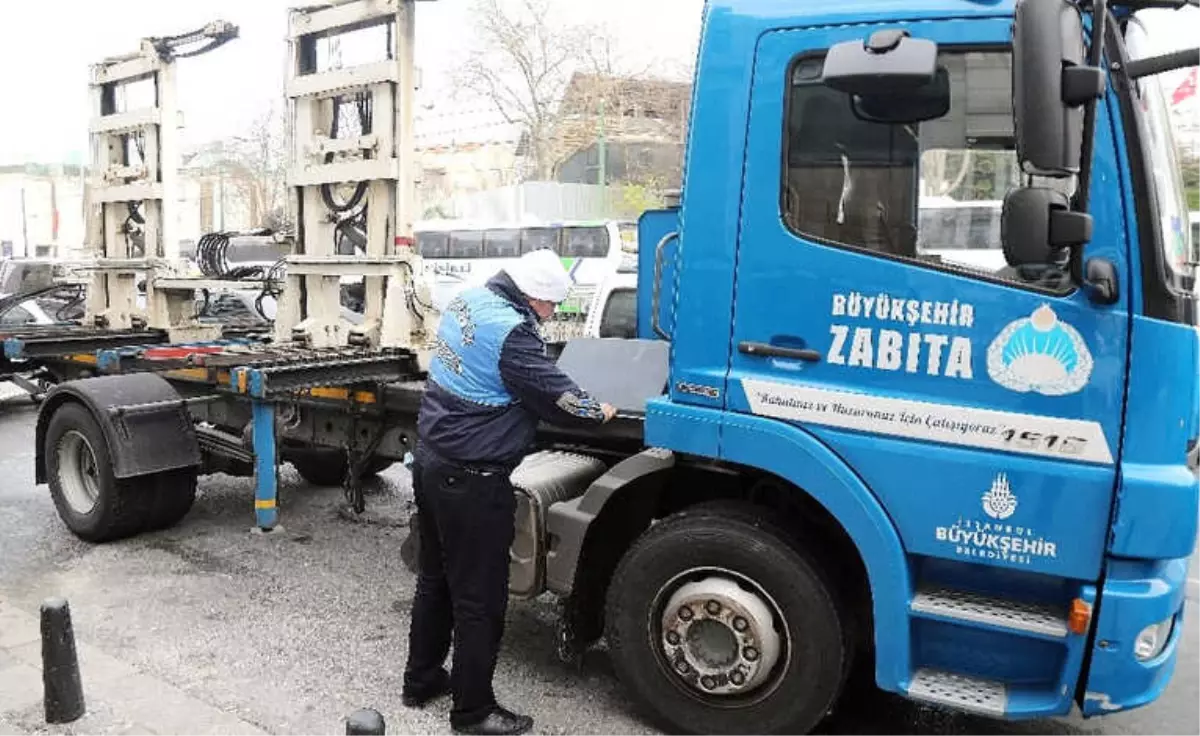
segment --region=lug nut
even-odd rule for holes
[[[715,600],[709,600],[706,605],[706,610],[710,615],[714,616],[718,615],[721,611],[721,606],[719,602]]]
[[[686,606],[682,606],[679,610],[677,615],[680,619],[684,621],[689,621],[693,619],[694,614],[690,607]]]
[[[729,676],[731,683],[736,686],[742,686],[745,682],[745,677],[743,673],[739,670],[734,670]]]
[[[710,676],[703,676],[700,681],[701,685],[704,689],[711,690],[715,688],[716,684],[714,679]]]
[[[666,636],[666,640],[670,645],[675,646],[679,645],[681,638],[679,634],[676,631],[672,630],[667,632]]]
[[[683,660],[679,660],[676,664],[676,670],[681,674],[687,674],[690,668],[687,662]]]
[[[757,660],[759,657],[759,652],[756,648],[752,647],[746,647],[743,651],[743,655],[745,659],[752,662]]]
[[[744,632],[748,627],[748,622],[742,617],[738,616],[733,619],[733,626],[736,631],[740,632]]]

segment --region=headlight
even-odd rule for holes
[[[1137,635],[1134,648],[1135,657],[1140,661],[1145,661],[1155,658],[1162,652],[1170,638],[1175,617],[1174,615],[1160,622],[1146,627]]]

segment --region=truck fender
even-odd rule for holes
[[[547,515],[546,528],[549,538],[555,540],[547,554],[546,567],[546,582],[549,589],[557,593],[567,593],[572,590],[578,565],[590,527],[611,497],[624,487],[671,470],[675,464],[674,452],[660,448],[649,448],[618,463],[591,484],[582,496],[552,505]]]
[[[850,466],[817,437],[798,426],[773,419],[733,413],[724,413],[720,456],[728,461],[769,472],[805,491],[837,520],[855,544],[866,571],[872,600],[876,662],[876,682],[881,689],[898,693],[910,676],[910,639],[906,612],[912,585],[904,547],[895,525],[875,495]]]
[[[71,381],[56,386],[47,395],[39,410],[36,428],[35,478],[38,485],[48,482],[44,444],[48,426],[57,409],[68,402],[75,402],[87,408],[102,429],[112,458],[114,477],[122,479],[199,466],[201,457],[191,417],[180,396],[168,381],[155,374],[141,373],[98,377]]]

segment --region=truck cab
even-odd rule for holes
[[[510,590],[518,596],[557,592],[565,602],[559,645],[567,657],[605,634],[615,669],[635,704],[672,730],[712,733],[809,732],[836,704],[852,672],[912,700],[1004,719],[1106,714],[1150,703],[1162,693],[1174,667],[1199,509],[1200,357],[1196,327],[1196,264],[1165,105],[1155,74],[1197,63],[1197,51],[1151,57],[1138,10],[1183,5],[1182,0],[1098,0],[1085,10],[1063,0],[872,0],[839,6],[752,0],[710,0],[705,6],[680,204],[639,219],[637,273],[611,278],[586,339],[567,343],[559,360],[586,388],[621,408],[619,428],[586,434],[542,433],[543,447],[512,475],[519,498]],[[628,315],[607,335],[601,317],[611,304]]]

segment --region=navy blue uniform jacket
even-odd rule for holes
[[[506,272],[501,271],[482,287],[468,289],[450,302],[441,318],[435,350],[418,419],[419,442],[444,458],[464,463],[516,466],[532,444],[539,419],[559,425],[598,425],[604,421],[600,404],[586,393],[549,358],[537,327],[538,317]]]

